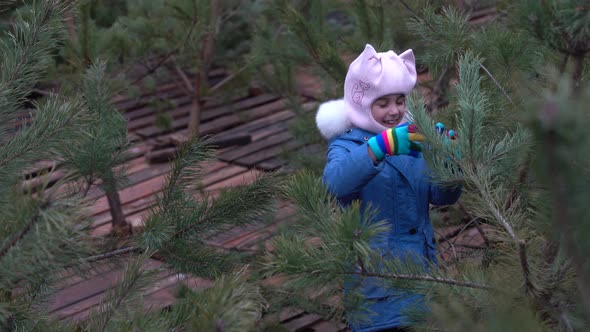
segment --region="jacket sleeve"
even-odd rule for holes
[[[333,195],[338,199],[342,201],[349,201],[356,198],[363,187],[381,171],[384,166],[382,162],[375,166],[368,153],[368,149],[366,144],[357,145],[355,142],[345,142],[335,141],[330,144],[328,151],[327,162],[324,171],[323,180],[329,191]]]
[[[460,196],[462,191],[462,187],[452,188],[444,188],[438,185],[431,183],[430,186],[430,203],[434,205],[450,205],[456,203]]]

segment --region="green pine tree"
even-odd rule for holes
[[[42,1],[30,6],[25,6],[16,12],[16,20],[12,30],[2,36],[0,47],[2,62],[0,73],[0,134],[2,138],[0,170],[0,203],[2,207],[2,228],[0,256],[1,281],[0,324],[3,330],[42,330],[47,317],[39,314],[38,309],[45,299],[57,277],[57,272],[88,254],[90,250],[84,246],[85,235],[74,227],[87,221],[80,209],[86,204],[74,196],[64,196],[56,190],[43,188],[35,193],[23,187],[23,173],[38,161],[59,158],[59,148],[66,142],[75,140],[81,137],[85,128],[92,123],[92,118],[80,98],[64,98],[54,94],[29,108],[26,101],[35,85],[39,81],[64,37],[59,18],[67,8],[62,4]],[[27,109],[32,118],[30,125],[22,121],[21,114]]]
[[[2,229],[0,240],[0,322],[1,330],[50,331],[110,331],[218,329],[229,331],[242,331],[247,328],[254,328],[266,305],[260,289],[252,280],[243,263],[245,259],[206,245],[206,239],[229,228],[269,219],[275,205],[275,191],[281,181],[278,175],[260,177],[251,185],[225,190],[213,197],[199,191],[199,179],[213,153],[205,142],[189,141],[183,145],[174,163],[166,185],[142,230],[129,239],[128,246],[101,254],[86,232],[89,219],[83,212],[93,202],[84,195],[89,185],[98,182],[106,192],[116,192],[118,185],[116,172],[124,157],[126,144],[125,129],[120,115],[115,113],[109,101],[108,82],[104,75],[104,64],[98,62],[87,69],[79,89],[48,96],[44,101],[30,101],[31,90],[44,78],[45,71],[63,45],[66,34],[62,18],[73,9],[62,1],[36,1],[17,10],[15,24],[0,40],[1,63],[0,68],[0,132],[2,139],[0,162],[0,196]],[[126,259],[124,276],[103,300],[100,306],[87,320],[78,323],[58,322],[48,315],[46,299],[53,293],[56,282],[72,273],[83,274],[99,261],[116,258],[126,253],[131,255]],[[206,290],[198,292],[187,289],[181,290],[178,303],[168,312],[145,312],[141,294],[161,269],[145,270],[143,262],[155,255],[164,260],[166,268],[179,273],[219,280]],[[42,159],[60,161],[72,171],[56,183],[46,183],[39,187],[25,186],[23,172]],[[25,111],[31,118],[21,118]]]
[[[86,131],[85,136],[63,147],[64,167],[73,171],[73,175],[82,179],[81,183],[83,187],[80,191],[85,197],[93,185],[99,185],[107,197],[112,219],[113,230],[117,232],[128,232],[130,227],[126,222],[118,192],[125,180],[125,169],[122,165],[130,158],[127,152],[130,145],[127,138],[127,123],[125,119],[114,107],[111,103],[112,96],[105,77],[105,64],[100,62],[93,65],[87,70],[83,80],[82,89],[77,94],[84,96],[85,107],[96,117],[96,124]]]

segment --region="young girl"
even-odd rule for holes
[[[428,169],[414,141],[423,141],[423,136],[417,133],[415,126],[406,124],[405,96],[413,90],[417,77],[413,52],[408,50],[399,55],[391,51],[377,53],[373,47],[367,44],[364,51],[350,65],[345,81],[343,99],[323,103],[318,110],[316,121],[321,133],[329,142],[327,161],[324,171],[324,183],[344,207],[354,200],[361,200],[361,211],[370,206],[378,210],[374,221],[383,220],[390,224],[389,233],[372,241],[371,246],[381,252],[385,258],[414,256],[426,261],[436,262],[436,246],[434,233],[429,217],[429,204],[446,205],[455,203],[461,194],[460,189],[443,189],[430,182]],[[351,328],[356,331],[375,331],[400,329],[411,324],[406,310],[423,307],[423,297],[417,294],[402,293],[381,287],[377,279],[367,278],[361,282],[362,295],[371,314],[369,323],[358,324],[353,322]]]

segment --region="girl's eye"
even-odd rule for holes
[[[397,105],[404,105],[405,103],[405,98],[401,98],[396,101]]]

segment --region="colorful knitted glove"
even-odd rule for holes
[[[457,135],[455,131],[453,130],[448,130],[445,135],[445,129],[443,124],[439,122],[435,125],[436,131],[439,135],[444,135],[445,139],[444,138],[445,144],[454,144],[456,143]],[[457,149],[456,154],[456,156],[459,160],[461,157],[461,151]]]
[[[406,123],[393,128],[386,130],[370,139],[369,139],[368,143],[377,160],[382,160],[387,155],[410,155],[415,157],[419,156],[418,152],[423,151],[420,142],[424,142],[425,138],[422,134],[419,133],[416,125],[410,123]]]

